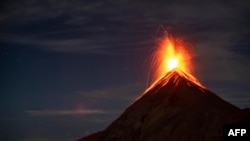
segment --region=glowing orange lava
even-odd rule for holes
[[[157,65],[158,71],[157,69],[155,78],[159,78],[166,74],[169,71],[175,68],[177,68],[185,72],[189,72],[190,71],[189,64],[190,56],[186,49],[185,48],[184,44],[180,41],[172,39],[174,38],[165,37],[161,42],[159,47],[156,52],[155,60]]]

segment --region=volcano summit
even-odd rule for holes
[[[83,138],[77,141],[188,141],[219,141],[223,140],[223,124],[249,124],[250,114],[250,110],[246,109],[242,110],[225,101],[206,88],[193,76],[178,69],[173,69],[164,76],[149,87],[141,97],[136,100],[133,104],[126,109],[124,113],[103,131],[98,132]]]

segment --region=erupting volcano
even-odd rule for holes
[[[188,73],[189,71],[189,61],[188,54],[177,48],[176,44],[166,37],[162,43],[160,48],[157,52],[160,61],[159,66],[160,69],[157,72],[158,79],[130,106],[126,109],[124,113],[103,131],[90,135],[79,140],[80,141],[188,141],[221,141],[223,135],[222,131],[224,124],[235,123],[249,123],[250,115],[249,109],[242,110],[225,101],[203,86],[195,77]]]
[[[177,68],[185,72],[189,73],[190,71],[190,58],[191,54],[190,51],[187,50],[184,43],[179,40],[175,40],[175,39],[168,37],[166,37],[160,41],[159,45],[154,53],[154,58],[153,62],[154,62],[153,68],[150,69],[155,72],[155,79],[158,79],[166,74],[167,72],[172,70],[173,69]]]

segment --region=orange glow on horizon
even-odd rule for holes
[[[156,67],[158,68],[155,75],[156,79],[157,79],[165,75],[167,72],[172,70],[173,69],[177,68],[185,72],[191,73],[190,72],[190,64],[189,66],[190,55],[185,48],[184,43],[180,41],[176,40],[172,39],[174,38],[164,37],[166,38],[163,38],[156,52],[155,57],[156,57],[154,61],[156,61],[157,66]]]

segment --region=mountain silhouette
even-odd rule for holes
[[[246,109],[242,110],[231,104],[225,101],[202,85],[195,77],[178,69],[174,69],[158,80],[147,89],[144,94],[137,99],[132,105],[128,107],[122,115],[113,122],[104,130],[80,139],[77,141],[188,141],[219,141],[223,140],[223,125],[228,124],[249,124],[250,114],[250,110]]]

